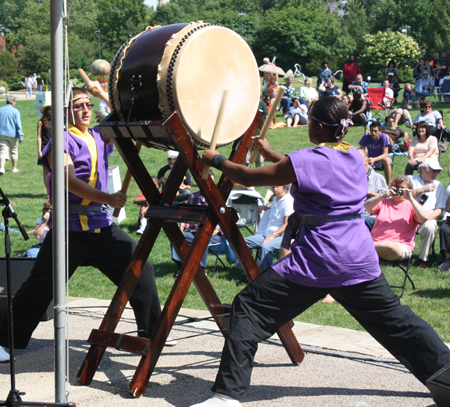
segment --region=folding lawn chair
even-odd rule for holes
[[[385,88],[368,88],[368,97],[367,99],[371,106],[375,115],[379,120],[380,122],[384,122],[386,117],[389,113],[392,107],[392,102],[396,100],[396,99],[385,96]]]

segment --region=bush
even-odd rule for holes
[[[20,90],[25,89],[25,82],[23,81],[18,81],[10,83],[9,88],[9,90],[15,91],[13,90]]]
[[[414,83],[413,73],[413,69],[407,65],[406,65],[399,68],[399,82],[405,83],[406,82]]]

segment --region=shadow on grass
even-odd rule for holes
[[[219,263],[218,264],[215,271],[214,278],[212,276],[213,264],[207,264],[206,272],[209,278],[213,280],[216,279],[231,281],[239,281],[243,275],[243,269],[231,266],[225,261],[226,268]],[[155,272],[155,278],[161,278],[172,275],[175,276],[178,270],[177,265],[172,261],[165,261],[167,262],[153,263],[153,265]],[[242,281],[247,281],[246,279]]]
[[[417,296],[423,298],[450,298],[450,288],[434,288],[436,289],[432,289],[418,290],[410,295],[414,296]]]

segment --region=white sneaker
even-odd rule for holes
[[[5,363],[10,361],[10,356],[8,352],[1,346],[0,347],[0,363]]]
[[[15,173],[19,172],[19,169],[16,168],[11,170],[13,171],[11,172]]]
[[[4,174],[5,173],[5,169],[4,168],[0,168],[0,175]]]
[[[242,404],[237,400],[229,396],[218,393],[211,398],[202,403],[193,405],[190,407],[242,407]]]
[[[170,346],[168,347],[176,346],[178,342],[175,340],[169,337],[168,336],[165,342],[165,346]]]

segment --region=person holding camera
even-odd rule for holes
[[[442,183],[436,180],[439,173],[443,170],[437,160],[433,158],[426,158],[418,167],[419,175],[414,176],[410,176],[413,186],[413,190],[412,195],[422,206],[428,213],[428,220],[423,224],[418,227],[418,232],[420,236],[420,250],[419,254],[420,268],[424,269],[428,268],[427,261],[430,248],[434,241],[435,235],[438,229],[437,219],[440,217],[446,205],[445,189]]]
[[[403,175],[399,175],[393,179],[387,192],[367,200],[364,204],[365,209],[372,215],[377,215],[371,234],[373,240],[375,245],[375,249],[379,257],[388,261],[394,261],[407,259],[411,256],[415,246],[415,235],[418,226],[423,224],[427,221],[429,217],[428,213],[413,196],[413,184],[410,177]]]

